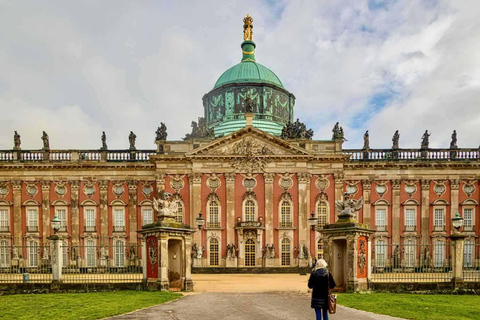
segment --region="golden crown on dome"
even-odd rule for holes
[[[245,16],[243,20],[244,24],[243,26],[244,32],[244,41],[253,41],[253,19],[247,12],[247,16]]]

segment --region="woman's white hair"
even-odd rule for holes
[[[318,269],[327,268],[328,264],[327,263],[324,259],[318,259],[316,263],[315,269]]]

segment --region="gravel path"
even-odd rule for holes
[[[137,311],[127,314],[110,318],[117,320],[131,320],[135,319],[152,320],[192,320],[196,319],[207,320],[246,320],[250,319],[257,320],[283,319],[287,320],[298,319],[315,319],[315,313],[310,307],[310,298],[308,294],[294,293],[278,293],[274,292],[256,293],[205,292],[203,293],[191,293],[180,299],[175,301]],[[344,307],[338,305],[336,314],[330,315],[330,319],[374,320],[393,320],[397,318],[375,314]]]

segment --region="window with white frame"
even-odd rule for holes
[[[142,210],[142,225],[145,225],[153,223],[153,209],[150,207],[143,207]]]
[[[444,266],[445,254],[445,242],[440,240],[435,240],[434,243],[434,266],[438,268],[438,267],[442,267]]]
[[[473,240],[469,239],[465,241],[464,246],[464,267],[469,268],[470,268],[474,266],[474,251],[475,245]]]
[[[404,244],[405,263],[405,267],[412,268],[415,266],[415,254],[416,250],[415,245],[415,240],[411,239],[407,239]]]
[[[386,208],[376,208],[376,227],[377,231],[386,231],[386,225],[387,227],[386,220]]]
[[[244,206],[245,221],[253,221],[255,220],[255,216],[256,206],[255,201],[254,201],[250,199],[245,201]]]
[[[86,263],[87,267],[96,267],[96,245],[95,240],[90,239],[86,241],[85,251],[86,259]]]
[[[177,211],[175,217],[176,222],[181,223],[183,223],[184,207],[183,201],[179,200],[177,202]]]
[[[284,199],[281,203],[280,208],[281,212],[280,213],[280,227],[283,227],[288,228],[292,227],[292,222],[291,213],[292,209],[291,202]]]
[[[318,217],[317,223],[319,227],[322,227],[326,225],[327,223],[327,205],[325,201],[318,201],[316,207],[317,219]]]
[[[219,243],[218,239],[214,238],[212,238],[210,239],[209,248],[210,266],[218,266],[219,264]]]
[[[376,267],[380,267],[381,268],[385,267],[386,253],[387,252],[386,243],[384,240],[377,240],[375,243],[375,263]]]
[[[0,243],[0,267],[4,267],[2,268],[9,267],[10,265],[10,248],[9,244],[7,240],[1,240]]]
[[[8,232],[10,224],[9,223],[9,210],[6,208],[0,208],[0,232]]]
[[[125,246],[123,241],[121,240],[117,240],[114,242],[115,262],[115,266],[118,267],[124,267],[125,251]]]
[[[84,208],[85,222],[85,231],[90,232],[94,232],[96,231],[95,214],[95,208],[91,207],[89,208]]]
[[[414,208],[405,207],[405,231],[415,231],[416,227],[416,209]]]
[[[114,208],[114,231],[125,231],[125,213],[124,208]]]
[[[208,209],[209,219],[208,224],[209,222],[209,227],[220,227],[219,218],[219,206],[218,201],[214,200],[211,200],[209,203]]]
[[[60,221],[60,231],[67,231],[67,212],[66,208],[56,208],[55,211],[57,216]]]
[[[31,232],[35,232],[38,231],[38,209],[36,208],[27,208],[27,230]]]
[[[437,231],[443,231],[445,226],[445,209],[443,208],[434,208],[434,230]]]
[[[28,266],[31,267],[37,267],[38,263],[39,249],[38,243],[35,241],[28,241],[27,249],[28,259]]]
[[[464,228],[465,231],[472,231],[474,226],[474,209],[472,208],[464,208],[463,210]]]
[[[284,266],[288,266],[290,265],[291,249],[291,243],[290,239],[286,238],[284,238],[281,243],[281,265]]]

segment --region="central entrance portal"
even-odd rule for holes
[[[250,239],[245,242],[245,266],[256,266],[256,245],[254,240],[252,239]]]

